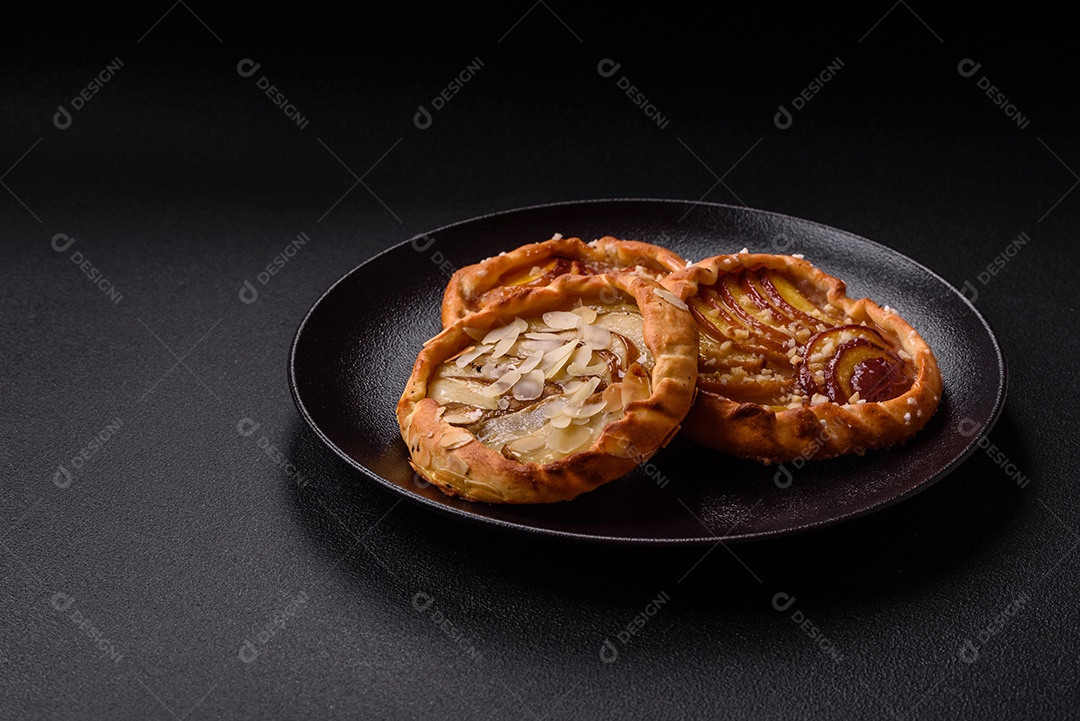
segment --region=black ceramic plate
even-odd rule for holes
[[[290,360],[290,383],[300,414],[330,448],[366,476],[417,503],[459,518],[505,529],[590,541],[637,544],[698,544],[775,537],[829,525],[881,509],[932,485],[968,456],[999,416],[1006,393],[1006,368],[999,346],[988,324],[961,294],[936,274],[891,249],[846,232],[804,220],[737,207],[664,200],[606,200],[531,207],[478,218],[439,229],[399,245],[362,264],[332,286],[315,304],[298,329]],[[556,232],[589,240],[606,234],[664,245],[693,261],[747,247],[753,252],[802,253],[822,270],[847,281],[850,297],[868,297],[897,309],[923,336],[939,359],[945,389],[940,409],[927,426],[904,446],[859,457],[769,467],[730,458],[678,438],[643,468],[572,501],[544,506],[497,506],[451,499],[413,475],[396,422],[395,407],[422,343],[440,330],[440,305],[444,287],[453,270],[529,242],[546,239]]]

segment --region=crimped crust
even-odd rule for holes
[[[894,311],[882,308],[869,299],[848,299],[844,282],[826,274],[802,259],[786,256],[742,253],[709,258],[665,279],[662,284],[685,301],[697,296],[700,289],[715,285],[725,274],[734,270],[770,269],[809,285],[823,295],[832,306],[840,310],[856,324],[867,323],[891,334],[908,357],[903,360],[915,374],[911,387],[900,396],[879,402],[839,403],[828,401],[779,410],[759,403],[733,401],[712,388],[700,388],[694,406],[684,422],[683,434],[696,442],[733,455],[769,463],[805,459],[821,459],[890,446],[907,440],[924,427],[937,409],[942,390],[942,378],[934,354],[916,331]]]
[[[504,277],[517,270],[528,270],[553,258],[564,258],[607,267],[607,273],[623,269],[633,271],[640,267],[642,275],[658,281],[669,273],[683,269],[688,264],[675,253],[667,249],[639,241],[620,240],[608,235],[587,244],[579,238],[563,238],[559,236],[550,240],[526,245],[463,268],[454,273],[445,290],[442,308],[442,323],[446,328],[470,313],[478,311],[485,305],[534,286],[530,284],[512,286],[502,285]],[[545,285],[553,278],[545,278],[538,284]]]
[[[496,503],[541,503],[568,500],[631,471],[669,441],[692,404],[697,372],[698,334],[691,314],[657,283],[628,274],[609,274],[592,276],[563,276],[547,287],[507,295],[442,331],[422,348],[397,408],[400,431],[408,446],[411,466],[449,495]],[[428,396],[429,383],[438,366],[476,342],[465,330],[486,331],[506,325],[518,317],[535,317],[548,311],[567,310],[578,301],[610,303],[628,296],[636,303],[643,320],[643,341],[653,358],[648,397],[626,404],[621,417],[607,424],[590,445],[549,463],[519,462],[478,441],[471,433],[442,419],[444,407]],[[460,445],[463,432],[469,435]]]

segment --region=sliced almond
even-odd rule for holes
[[[581,447],[591,439],[592,431],[588,427],[575,425],[570,426],[553,431],[546,439],[547,446],[556,452],[567,454]]]
[[[622,397],[622,391],[621,384],[607,386],[602,395],[605,403],[605,412],[617,412],[623,408]]]
[[[583,366],[589,364],[592,359],[592,350],[586,346],[581,346],[576,348],[570,360],[570,364],[575,364]]]
[[[519,317],[516,317],[513,322],[507,325],[492,329],[483,337],[483,343],[488,344],[493,344],[497,343],[509,335],[517,335],[526,330],[528,326],[526,322]]]
[[[546,378],[553,378],[562,368],[567,362],[573,353],[578,341],[570,341],[562,346],[546,353],[540,367],[545,373]]]
[[[593,403],[580,406],[570,406],[565,410],[565,414],[574,419],[587,419],[592,417],[604,410],[608,402],[602,399]]]
[[[594,391],[599,384],[601,379],[597,377],[593,377],[583,382],[567,399],[568,406],[575,406],[583,404]]]
[[[582,339],[587,346],[592,349],[597,350],[605,349],[611,346],[612,338],[611,332],[606,328],[602,326],[592,325],[587,325],[582,328]]]
[[[535,351],[518,366],[517,370],[523,374],[527,374],[536,368],[542,360],[544,356],[544,352],[540,351]]]
[[[497,359],[506,355],[514,344],[517,342],[519,333],[510,333],[499,341],[495,345],[491,353],[491,359]]]
[[[563,413],[564,414],[557,415],[550,419],[550,424],[556,428],[564,428],[570,425],[572,421],[571,417]]]
[[[546,418],[553,418],[562,414],[567,406],[566,400],[562,398],[556,398],[542,407],[542,415]]]
[[[484,394],[490,397],[501,396],[512,388],[521,378],[521,373],[516,370],[511,370],[507,372],[495,382],[491,384],[485,389]]]
[[[585,324],[591,324],[596,320],[597,314],[596,310],[588,306],[583,305],[572,309],[572,312],[580,316]]]
[[[440,379],[433,382],[428,388],[428,396],[441,405],[452,403],[458,403],[484,409],[493,410],[497,408],[497,402],[491,397],[484,394],[488,387],[477,383],[469,383],[454,379]]]
[[[442,419],[447,423],[453,425],[465,425],[473,423],[477,421],[483,416],[483,409],[476,408],[468,411],[464,411],[453,413],[449,415],[445,415]],[[445,410],[445,408],[440,407],[440,410]]]
[[[602,374],[608,369],[607,363],[601,361],[590,366],[583,366],[573,363],[567,366],[567,373],[572,376],[590,376]]]
[[[537,436],[525,436],[508,444],[508,448],[516,453],[529,452],[538,450],[546,445],[545,439]]]
[[[443,434],[439,442],[440,447],[451,450],[464,446],[476,439],[471,433],[462,429],[454,429]]]
[[[519,347],[522,353],[530,353],[540,351],[545,353],[563,345],[564,339],[560,338],[557,340],[525,340],[520,342]]]
[[[581,316],[575,313],[563,311],[552,311],[542,314],[543,321],[548,327],[559,330],[564,330],[576,328],[583,320]]]
[[[475,340],[479,341],[483,339],[488,332],[487,330],[475,328],[465,327],[464,330],[465,333]]]
[[[635,374],[627,374],[621,383],[622,393],[621,392],[622,404],[625,407],[633,402],[646,399],[650,396],[650,392],[648,380],[646,377]]]
[[[455,364],[458,368],[463,368],[477,358],[482,355],[492,350],[493,346],[489,345],[479,345],[464,352],[456,359]]]
[[[469,469],[468,465],[463,459],[452,453],[447,456],[447,463],[446,470],[458,476],[464,477]]]
[[[654,288],[653,293],[674,306],[683,310],[689,310],[687,304],[668,290],[661,288]]]
[[[542,395],[544,389],[545,379],[543,371],[535,370],[523,375],[513,386],[513,397],[520,401],[534,400]]]

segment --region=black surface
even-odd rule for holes
[[[320,298],[302,322],[290,355],[290,386],[302,417],[331,449],[360,471],[409,500],[455,517],[497,528],[584,541],[646,545],[705,545],[777,537],[819,528],[879,510],[930,486],[976,450],[996,421],[1006,397],[1006,370],[997,339],[977,310],[959,292],[930,271],[887,248],[836,229],[782,215],[717,204],[639,199],[563,203],[503,212],[422,233],[351,271]],[[806,464],[803,459],[770,467],[735,460],[681,439],[629,475],[570,502],[526,507],[476,503],[448,497],[412,471],[397,423],[396,406],[421,346],[440,331],[440,308],[447,279],[442,266],[416,262],[444,247],[470,247],[473,263],[509,249],[507,238],[543,238],[562,230],[567,237],[614,237],[660,241],[691,261],[738,251],[803,253],[826,272],[846,279],[852,298],[869,297],[898,308],[931,345],[941,368],[945,388],[940,414],[909,444],[860,457]]]
[[[888,3],[850,11],[719,5],[693,10],[547,4],[429,10],[404,5],[356,19],[351,8],[245,6],[232,12],[192,2],[127,10],[97,6],[27,15],[5,8],[0,118],[0,299],[4,489],[0,507],[0,718],[332,718],[1074,718],[1078,704],[1077,484],[1077,137],[1073,22],[1046,10],[965,6],[951,18],[932,6]],[[295,328],[323,290],[360,262],[424,230],[507,208],[600,197],[686,198],[746,205],[822,222],[879,242],[932,269],[960,289],[970,282],[1010,364],[1009,399],[985,450],[927,491],[878,514],[793,538],[730,547],[672,549],[589,547],[497,533],[422,510],[360,477],[310,433],[290,400],[285,367]],[[124,66],[60,131],[52,117],[117,56]],[[781,131],[772,118],[838,56],[844,66]],[[420,131],[412,118],[476,57],[484,66]],[[63,489],[52,480],[114,418],[122,424]],[[264,74],[311,123],[299,129],[256,86]],[[124,296],[114,304],[68,258],[79,250]],[[671,121],[658,128],[617,85],[625,76]],[[986,76],[1030,121],[1020,128],[977,85]],[[302,231],[310,240],[263,286],[257,276]],[[307,599],[263,645],[258,637],[301,591]],[[117,662],[71,619],[75,611],[117,649]],[[474,257],[465,244],[441,251],[453,267]],[[792,617],[836,643],[836,661]],[[49,245],[58,232],[77,239],[63,254]],[[1008,261],[984,284],[978,276],[1003,253]],[[245,279],[260,291],[254,304],[239,301]],[[608,79],[596,72],[605,57],[622,64]],[[235,68],[246,57],[262,65],[246,79]],[[956,70],[966,57],[982,64],[969,79]],[[251,664],[237,657],[246,639],[258,646]],[[599,657],[606,639],[619,651],[614,664]],[[778,592],[797,599],[785,612],[773,608]],[[243,418],[261,425],[247,437],[236,430]]]

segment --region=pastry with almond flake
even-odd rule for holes
[[[495,503],[544,503],[568,500],[628,473],[658,451],[676,433],[694,398],[698,363],[698,331],[686,304],[655,282],[631,274],[559,275],[546,286],[503,295],[445,329],[422,348],[396,412],[413,468],[448,495]]]

